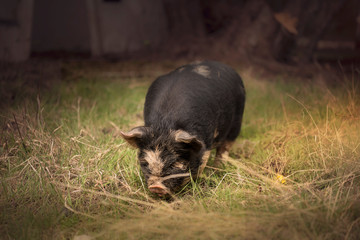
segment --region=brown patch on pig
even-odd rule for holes
[[[186,168],[186,167],[183,163],[179,162],[176,162],[174,165],[175,168],[180,168],[178,169],[185,170]]]
[[[192,71],[196,73],[205,77],[209,77],[210,73],[209,67],[204,65],[198,65],[197,67],[196,65]]]
[[[152,175],[160,176],[164,166],[163,162],[161,161],[160,154],[162,152],[157,149],[154,150],[156,151],[149,151],[145,150],[145,155],[144,160],[148,162],[150,171],[151,171]]]

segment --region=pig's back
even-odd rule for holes
[[[234,124],[241,124],[241,120],[244,108],[245,98],[245,92],[243,83],[240,77],[233,69],[226,65],[221,63],[210,61],[206,61],[198,63],[186,65],[175,70],[155,80],[149,89],[146,98],[144,111],[145,125],[162,131],[182,129],[199,137],[205,144],[208,149],[213,145],[224,140]]]

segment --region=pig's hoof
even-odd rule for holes
[[[223,168],[225,165],[223,161],[219,159],[217,160],[215,160],[214,165],[215,168]]]

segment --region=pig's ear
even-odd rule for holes
[[[120,131],[121,136],[132,146],[138,148],[140,143],[147,133],[147,128],[145,127],[138,127],[134,128],[128,132],[127,133]]]
[[[181,130],[177,130],[175,133],[175,141],[177,142],[181,142],[189,145],[193,149],[196,151],[200,151],[204,146],[204,145],[196,136],[192,135],[185,131]]]

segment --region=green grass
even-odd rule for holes
[[[46,83],[35,89],[28,84],[26,74],[19,75],[12,81],[2,81],[0,123],[1,127],[0,162],[1,185],[0,190],[0,236],[4,239],[226,239],[360,239],[360,95],[359,76],[355,72],[348,80],[344,74],[341,84],[329,87],[318,79],[307,82],[284,80],[280,74],[275,81],[266,81],[249,70],[239,70],[244,80],[247,91],[247,99],[242,132],[231,151],[228,163],[221,169],[211,168],[212,160],[201,178],[192,182],[170,202],[155,199],[146,189],[136,159],[136,151],[128,146],[119,136],[120,129],[127,130],[142,123],[142,112],[145,94],[152,80],[176,66],[172,63],[145,64],[132,62],[115,64],[63,63],[61,80]],[[279,175],[285,177],[285,184],[278,180]]]

